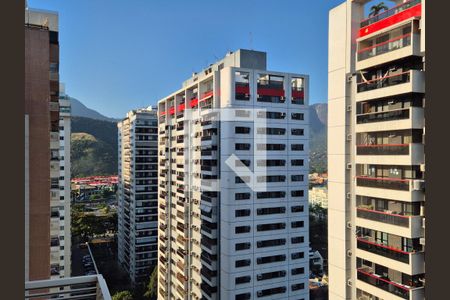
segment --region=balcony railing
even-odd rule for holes
[[[370,25],[383,19],[385,19],[396,14],[412,7],[420,3],[422,1],[420,0],[411,0],[411,1],[404,3],[401,4],[374,16],[361,21],[360,26],[362,28]]]
[[[25,299],[47,299],[54,298],[96,300],[112,300],[106,283],[102,275],[92,275],[90,276],[71,277],[67,278],[46,280],[30,281],[25,282]]]
[[[411,78],[411,70],[397,74],[374,79],[360,82],[357,85],[357,92],[363,92],[377,89],[396,85],[410,82]]]
[[[379,145],[356,145],[357,151],[357,155],[408,155],[409,153],[409,144],[381,144]]]
[[[357,248],[362,250],[382,256],[388,258],[405,263],[409,263],[409,253],[396,248],[385,245],[375,243],[368,240],[368,238],[358,237],[357,240]]]
[[[398,296],[405,299],[409,299],[410,291],[414,288],[397,283],[393,282],[388,279],[372,273],[370,273],[366,270],[362,268],[358,270],[357,278],[362,281],[388,292]]]
[[[362,49],[357,52],[358,57],[358,61],[360,61],[374,57],[383,54],[402,48],[406,47],[411,45],[411,33],[406,34],[375,45]]]
[[[360,176],[356,176],[357,186],[366,187],[379,188],[397,190],[408,191],[410,188],[410,179],[386,178],[376,177]]]
[[[409,227],[409,221],[412,216],[408,216],[379,211],[369,209],[358,207],[357,210],[357,217],[360,218],[386,223],[393,225],[405,227]]]
[[[410,109],[406,108],[408,109],[401,109],[389,111],[370,113],[357,115],[357,124],[360,124],[378,122],[391,121],[409,119],[410,115]]]

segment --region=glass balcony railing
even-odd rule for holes
[[[379,188],[397,190],[408,191],[410,188],[410,180],[406,179],[378,177],[360,176],[356,176],[357,186],[364,187]]]
[[[410,109],[406,108],[407,109],[400,109],[396,110],[379,112],[369,113],[357,115],[357,124],[371,123],[376,122],[391,121],[409,119],[410,115]]]
[[[411,45],[411,33],[410,33],[394,38],[385,42],[381,43],[359,50],[357,54],[358,61],[360,61],[374,57],[383,54],[402,48],[406,47]]]
[[[412,7],[422,2],[420,1],[422,0],[412,0],[407,2],[406,2],[392,8],[374,16],[361,21],[360,26],[362,28],[370,25],[383,19],[385,19],[403,11]]]
[[[408,155],[409,153],[409,144],[381,144],[379,145],[356,145],[357,153],[357,155]]]
[[[359,82],[357,85],[357,92],[363,92],[396,85],[410,82],[411,78],[411,71],[407,71],[398,74],[385,76],[383,77],[365,81]]]
[[[373,273],[370,273],[367,269],[359,268],[357,274],[357,278],[362,281],[388,292],[398,296],[405,299],[409,299],[410,292],[410,288],[406,286],[393,282],[388,279]]]
[[[385,245],[379,244],[369,241],[369,239],[364,237],[357,237],[357,248],[365,251],[385,257],[391,259],[405,263],[409,263],[409,253],[393,247]]]
[[[25,299],[36,299],[37,296],[40,299],[48,299],[52,298],[65,299],[84,299],[107,300],[111,300],[110,292],[102,275],[92,275],[88,276],[70,277],[66,278],[45,280],[29,281],[25,282]]]
[[[369,220],[376,221],[393,225],[405,227],[409,227],[409,221],[412,216],[408,216],[404,215],[390,213],[385,211],[378,211],[366,208],[358,207],[357,210],[357,217],[360,218]]]

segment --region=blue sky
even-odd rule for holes
[[[328,13],[331,8],[343,2],[343,0],[278,0],[274,1],[240,0],[215,1],[211,0],[41,0],[29,0],[29,7],[58,11],[60,21],[60,74],[69,95],[78,99],[88,106],[107,116],[121,118],[131,109],[155,104],[157,100],[180,88],[182,82],[190,76],[192,72],[200,70],[224,56],[227,51],[240,48],[260,50],[268,52],[268,70],[309,74],[311,81],[310,103],[327,102],[327,79]]]

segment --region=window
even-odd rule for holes
[[[264,215],[277,214],[281,214],[285,213],[286,209],[285,207],[273,207],[269,208],[258,208],[257,211],[257,215]]]
[[[246,200],[250,199],[250,193],[236,193],[235,196],[235,200]]]
[[[304,114],[302,113],[292,113],[291,115],[291,119],[296,120],[304,120]]]
[[[257,182],[277,182],[285,182],[286,176],[282,175],[272,175],[270,176],[257,176]]]
[[[250,226],[239,226],[235,227],[235,233],[237,234],[246,233],[250,232],[251,228]]]
[[[304,221],[296,221],[291,223],[291,228],[303,228],[304,226]]]
[[[269,159],[265,160],[257,160],[257,166],[264,167],[272,167],[281,166],[285,166],[286,161],[285,160],[273,159]]]
[[[298,283],[300,284],[295,284],[291,286],[291,290],[294,291],[300,290],[304,289],[304,283]]]
[[[285,245],[286,243],[286,239],[271,239],[273,240],[258,241],[257,244],[257,248],[260,248],[271,247]]]
[[[291,270],[291,275],[297,275],[304,274],[304,267],[299,267],[301,268],[295,268]]]
[[[251,299],[251,293],[240,293],[242,294],[238,294],[235,296],[235,300],[247,300]]]
[[[297,237],[292,237],[291,239],[291,243],[293,244],[297,244],[304,243],[304,236],[301,236]]]
[[[243,250],[247,250],[251,248],[251,243],[247,242],[243,243],[239,243],[235,244],[235,250],[238,251]]]
[[[291,211],[292,213],[303,212],[304,210],[304,206],[302,205],[298,205],[300,206],[293,206],[291,207]]]
[[[286,113],[282,112],[273,112],[263,111],[259,111],[257,112],[257,116],[258,118],[275,119],[285,119]]]
[[[250,209],[241,209],[239,210],[235,210],[235,217],[243,217],[250,216]]]
[[[241,127],[237,126],[239,127],[235,127],[235,133],[238,134],[249,134],[250,132],[250,128],[248,127]]]
[[[302,144],[291,144],[291,150],[294,151],[303,151],[304,149],[304,145]]]
[[[235,110],[235,116],[238,117],[249,117],[250,115],[250,111],[242,110]]]
[[[242,276],[240,277],[236,277],[235,280],[235,284],[240,284],[249,283],[251,280],[251,276]]]
[[[286,224],[284,223],[271,223],[267,224],[261,224],[257,225],[257,231],[263,231],[278,230],[282,230],[286,228]]]
[[[284,151],[286,145],[284,144],[257,144],[257,150],[266,151]]]
[[[251,163],[251,161],[249,160],[235,160],[235,166],[237,167],[241,167],[245,166],[249,167]]]
[[[277,294],[285,293],[286,291],[286,287],[282,286],[283,287],[278,287],[261,290],[257,292],[257,297],[264,297],[272,295]]]
[[[271,128],[261,127],[256,129],[258,134],[275,135],[284,135],[286,131],[286,129],[284,128]]]
[[[293,253],[292,252],[291,257],[293,260],[304,258],[304,252],[295,252],[297,253]]]
[[[250,266],[251,262],[251,260],[249,259],[245,259],[241,260],[236,260],[235,263],[235,267],[238,268],[248,266]]]
[[[291,175],[291,181],[294,182],[303,182],[304,180],[304,175]]]
[[[237,176],[235,178],[235,183],[246,183],[250,182],[250,176],[245,176],[241,177]]]
[[[250,74],[248,72],[244,72],[236,71],[235,74],[235,96],[236,100],[239,100],[246,101],[250,100],[249,82],[249,78]]]
[[[304,129],[291,129],[291,134],[294,135],[299,136],[303,136],[304,134]]]
[[[286,275],[286,271],[282,270],[282,271],[269,272],[260,274],[257,275],[257,280],[259,281],[271,279],[285,277]]]
[[[250,144],[246,143],[236,143],[235,146],[235,150],[250,150]]]
[[[286,259],[286,255],[282,254],[284,255],[278,255],[262,257],[258,257],[257,260],[257,264],[265,264],[269,263],[285,261]]]
[[[294,166],[303,166],[304,164],[304,160],[302,159],[293,159],[295,160],[291,160],[291,165]]]
[[[298,190],[294,191],[291,191],[291,196],[294,197],[303,197],[304,195],[304,191],[302,190]]]
[[[283,191],[273,191],[271,192],[257,192],[257,199],[261,199],[276,198],[284,198],[285,196],[285,192]]]

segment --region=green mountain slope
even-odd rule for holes
[[[98,120],[82,117],[72,117],[71,154],[71,169],[72,177],[82,177],[96,175],[108,175],[117,174],[117,125],[113,122]]]

